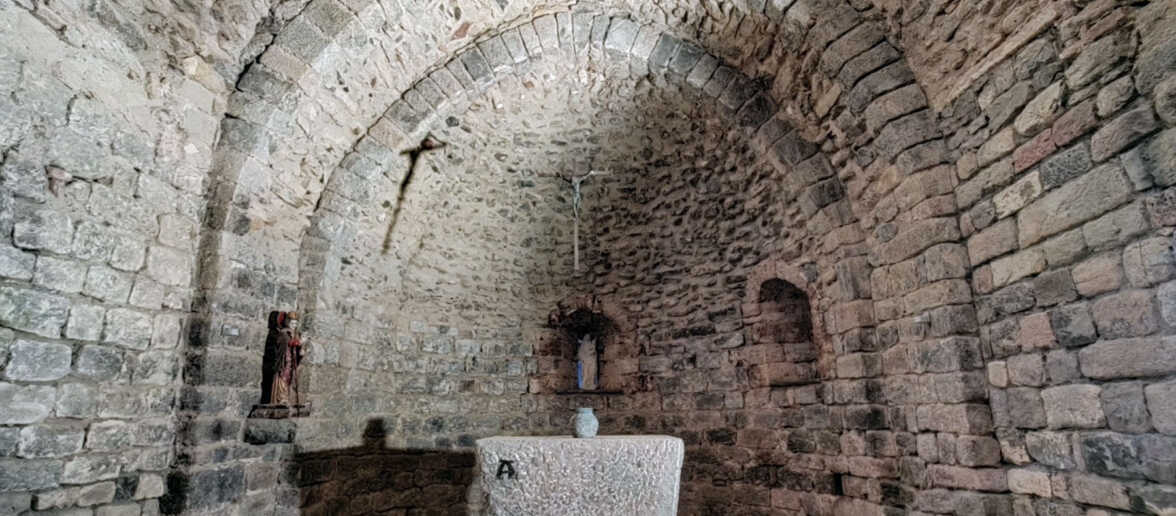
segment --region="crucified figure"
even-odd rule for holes
[[[427,152],[445,147],[448,144],[435,139],[432,135],[428,134],[417,147],[402,151],[400,155],[407,155],[410,161],[408,172],[400,183],[398,196],[383,244],[382,253],[387,254],[391,245],[392,235],[406,196],[407,189],[412,179],[421,155]]]
[[[579,247],[578,242],[579,238],[580,207],[582,199],[581,190],[581,184],[594,175],[607,175],[607,172],[603,172],[594,170],[588,172],[579,176],[574,176],[570,179],[564,179],[570,182],[573,188],[574,240],[574,271],[578,272],[580,268]]]

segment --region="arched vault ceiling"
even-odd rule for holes
[[[553,58],[535,62],[526,72],[501,81],[464,108],[431,124],[432,135],[447,146],[426,155],[409,186],[391,241],[404,270],[404,296],[414,299],[407,305],[462,306],[472,312],[544,313],[572,288],[584,288],[603,267],[602,243],[613,236],[641,230],[654,200],[683,186],[663,184],[667,173],[691,179],[690,187],[718,194],[721,183],[744,182],[754,159],[744,135],[736,130],[733,120],[699,90],[632,73],[627,61],[600,61],[598,67],[585,67]],[[572,186],[568,179],[592,170],[600,172],[582,185],[581,273],[574,273]]]

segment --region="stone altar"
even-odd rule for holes
[[[477,457],[481,488],[486,498],[485,514],[496,516],[637,515],[670,516],[677,514],[680,470],[683,462],[684,446],[681,439],[669,436],[646,435],[642,436],[602,436],[580,440],[571,436],[531,437],[493,437],[477,440]]]

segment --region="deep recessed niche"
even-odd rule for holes
[[[769,353],[765,362],[753,365],[753,375],[759,385],[784,386],[805,384],[817,381],[816,362],[818,354],[814,341],[811,308],[807,293],[793,284],[780,278],[773,278],[764,281],[760,286],[756,304],[745,308],[745,326],[749,328],[753,344],[767,344],[779,346],[780,353]]]
[[[549,315],[547,338],[538,351],[540,362],[535,391],[565,395],[586,394],[622,394],[624,378],[618,372],[621,332],[615,321],[601,310],[590,305],[577,304],[569,306],[562,305]]]

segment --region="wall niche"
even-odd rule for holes
[[[752,365],[750,375],[755,385],[776,387],[807,384],[818,381],[817,361],[819,353],[813,337],[814,333],[812,313],[808,294],[795,284],[780,278],[768,278],[760,284],[753,298],[754,302],[744,306],[744,322],[754,345],[766,345],[771,352],[766,353],[765,362]]]
[[[580,394],[620,394],[632,390],[636,383],[637,361],[635,350],[628,344],[630,339],[625,330],[624,320],[595,297],[577,297],[560,302],[549,315],[543,337],[536,347],[538,366],[537,374],[532,380],[531,391],[538,393],[569,395]]]

